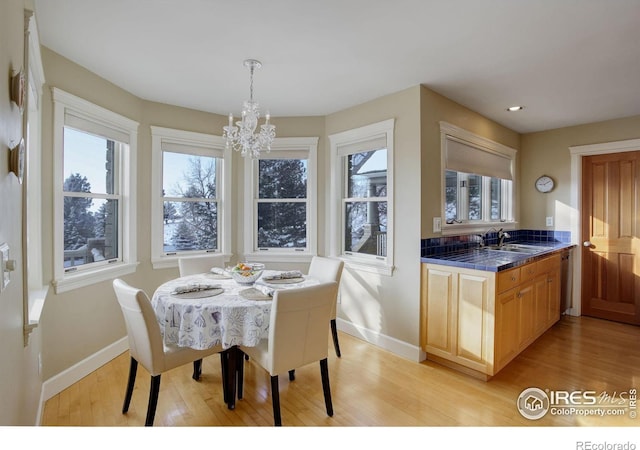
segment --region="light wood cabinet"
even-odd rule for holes
[[[542,334],[559,319],[560,285],[560,253],[522,266],[497,273],[435,264],[422,264],[421,345],[428,358],[479,376],[492,377]]]

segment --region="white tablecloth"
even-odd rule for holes
[[[224,349],[237,345],[256,346],[260,340],[268,336],[271,300],[249,300],[242,297],[239,292],[252,287],[238,284],[233,279],[218,279],[212,274],[199,274],[179,278],[165,283],[156,290],[152,298],[152,303],[165,343],[198,349],[207,349],[221,343]],[[170,294],[176,288],[190,283],[209,284],[219,284],[224,289],[223,293],[215,296],[191,299]],[[295,288],[319,284],[315,279],[306,276],[302,283],[290,284],[269,285],[269,287],[279,289]],[[279,272],[265,270],[264,275],[271,275]]]

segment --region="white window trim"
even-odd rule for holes
[[[217,187],[219,191],[218,200],[219,227],[218,240],[221,252],[225,257],[226,262],[231,258],[231,219],[232,215],[231,198],[231,181],[232,165],[231,150],[226,148],[224,139],[220,136],[161,127],[151,125],[152,141],[152,194],[151,217],[151,256],[153,268],[158,269],[178,267],[179,256],[205,254],[204,250],[200,251],[180,252],[168,255],[163,250],[163,202],[162,191],[163,187],[162,146],[163,142],[179,144],[202,148],[201,156],[209,156],[222,154],[222,168],[220,172],[221,180]]]
[[[393,275],[394,265],[394,172],[393,168],[394,154],[394,131],[395,119],[389,119],[380,122],[334,134],[329,136],[330,146],[331,173],[330,182],[330,213],[327,240],[329,247],[330,256],[342,259],[347,267],[355,269],[389,276]],[[340,149],[357,146],[357,144],[382,138],[386,139],[387,160],[387,257],[379,257],[372,255],[347,254],[343,251],[344,245],[344,212],[342,206],[342,195],[345,179],[343,158],[351,153]]]
[[[516,178],[515,161],[517,150],[468,131],[446,122],[440,121],[441,148],[441,211],[442,222],[441,231],[442,235],[454,235],[478,232],[485,232],[489,227],[502,228],[506,230],[513,230],[517,228],[517,221],[515,217],[516,203]],[[445,216],[446,181],[444,174],[447,169],[446,164],[446,148],[447,136],[462,140],[481,151],[492,153],[511,159],[511,170],[512,178],[511,189],[506,188],[502,182],[502,202],[503,210],[501,214],[505,220],[497,220],[477,221],[449,224],[444,220]],[[489,195],[485,190],[483,184],[483,195]]]
[[[45,79],[40,50],[37,22],[34,14],[28,14],[25,10],[25,20],[29,22],[26,30],[27,40],[25,49],[28,71],[27,79],[28,83],[26,121],[28,125],[26,132],[27,154],[24,186],[23,191],[23,285],[25,294],[23,311],[24,319],[25,346],[28,342],[28,338],[30,331],[39,324],[40,317],[49,288],[49,284],[44,282],[42,266],[42,194],[42,141],[42,91]]]
[[[245,186],[244,203],[244,223],[252,225],[244,227],[244,259],[259,262],[309,262],[313,256],[317,254],[317,157],[318,137],[289,137],[275,139],[270,152],[261,154],[262,159],[281,159],[290,158],[307,159],[307,246],[303,249],[278,249],[258,250],[256,241],[257,237],[256,211],[254,195],[257,191],[258,161],[252,158],[245,158],[244,167]]]
[[[54,87],[52,93],[54,103],[53,138],[54,158],[53,167],[54,189],[54,279],[53,283],[56,294],[87,286],[135,272],[138,263],[136,250],[136,174],[137,136],[139,123]],[[72,112],[77,116],[86,118],[109,127],[129,136],[128,151],[122,151],[119,174],[121,178],[122,213],[120,219],[120,228],[122,247],[120,254],[121,258],[117,262],[71,273],[65,273],[63,265],[64,245],[62,236],[64,223],[63,210],[64,199],[63,190],[63,136],[66,112]]]

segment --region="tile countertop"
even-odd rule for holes
[[[523,253],[492,249],[488,247],[468,249],[459,251],[426,257],[421,257],[421,262],[480,270],[493,272],[497,272],[505,270],[531,262],[561,251],[575,247],[575,244],[571,244],[556,242],[509,242],[504,245],[517,244],[540,247],[540,251],[535,253]]]

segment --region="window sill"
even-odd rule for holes
[[[39,289],[29,289],[28,293],[29,301],[28,321],[28,325],[34,327],[39,324],[40,318],[46,297],[48,293],[49,286],[43,286]]]
[[[386,276],[392,276],[394,271],[395,267],[386,265],[364,262],[366,261],[354,260],[343,256],[339,258],[344,261],[346,267],[359,271],[373,273]]]
[[[112,280],[117,277],[127,275],[135,272],[139,263],[124,263],[90,271],[71,274],[53,282],[56,295],[61,293],[88,286],[104,281]]]
[[[490,229],[494,227],[496,231],[501,228],[506,231],[515,230],[517,227],[517,222],[488,222],[480,224],[478,223],[450,224],[442,225],[442,229],[441,234],[444,236],[459,235],[475,233],[485,233]]]

